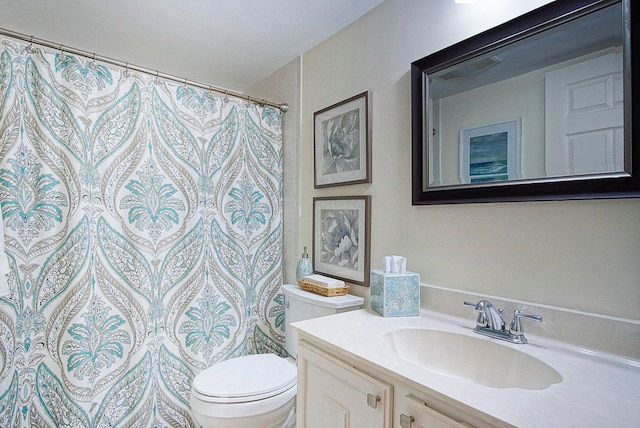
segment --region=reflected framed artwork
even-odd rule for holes
[[[314,113],[314,188],[319,188],[371,182],[371,127],[369,113],[370,95],[367,91],[325,108]]]
[[[521,118],[515,120],[460,130],[460,179],[462,184],[504,181],[512,180],[520,178],[520,140]]]
[[[349,283],[365,286],[369,286],[370,268],[370,219],[371,195],[361,196],[329,197],[317,197],[313,199],[313,260],[314,272],[342,280]]]

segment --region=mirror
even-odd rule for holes
[[[640,60],[637,47],[640,38],[639,5],[630,0],[578,0],[569,2],[556,1],[412,63],[412,200],[414,205],[452,203],[634,197],[640,197],[639,159],[640,145],[639,127],[638,102],[632,99],[639,89],[638,73],[631,70]]]

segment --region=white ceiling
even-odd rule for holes
[[[0,0],[0,27],[9,30],[146,68],[227,89],[244,92],[300,54],[305,52],[352,22],[384,0]]]

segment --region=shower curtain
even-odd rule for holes
[[[94,61],[60,51],[51,52],[9,39],[0,37],[0,203],[4,224],[4,244],[10,268],[6,274],[11,294],[0,298],[0,427],[194,427],[188,404],[191,381],[198,372],[221,360],[245,354],[271,352],[285,356],[282,281],[282,135],[280,110],[224,97],[186,85],[170,83],[145,74],[110,68]]]

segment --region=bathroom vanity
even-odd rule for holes
[[[510,344],[473,333],[474,322],[422,309],[418,317],[385,318],[365,309],[291,324],[298,333],[298,427],[392,427],[401,428],[436,427],[572,427],[628,427],[640,426],[640,362],[573,348],[562,343],[531,336],[525,345]]]

